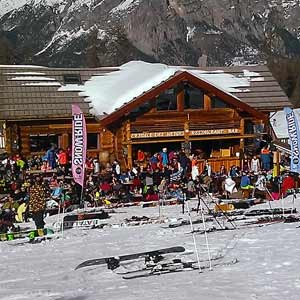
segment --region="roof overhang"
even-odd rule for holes
[[[183,81],[188,81],[196,87],[203,89],[207,93],[213,94],[221,99],[225,102],[232,106],[236,107],[243,111],[247,112],[257,118],[263,120],[267,120],[268,116],[245,103],[239,100],[238,98],[231,94],[192,74],[187,71],[180,71],[175,73],[172,77],[139,96],[130,101],[119,108],[117,110],[106,116],[101,120],[101,125],[108,126],[113,123],[125,116],[134,109],[145,102],[154,99],[162,93],[163,91],[173,87],[177,84]]]

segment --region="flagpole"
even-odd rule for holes
[[[81,186],[80,203],[80,207],[84,207],[83,198],[85,182],[85,169],[87,150],[87,137],[86,124],[84,116],[79,106],[76,105],[72,105],[72,173],[74,181]]]

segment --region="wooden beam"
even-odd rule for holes
[[[184,111],[184,97],[185,93],[184,90],[183,85],[181,82],[179,85],[178,83],[178,88],[176,89],[177,105],[177,111],[182,112]]]
[[[210,140],[215,140],[217,139],[221,141],[224,140],[233,139],[248,138],[254,138],[255,136],[256,135],[246,134],[245,135],[227,136],[215,136],[195,137],[189,137],[189,141],[193,141]],[[138,144],[148,144],[159,143],[178,142],[185,142],[184,137],[176,139],[164,139],[150,140],[132,141],[129,143],[133,145]]]
[[[210,96],[209,96],[206,94],[204,94],[204,109],[205,111],[209,111],[211,108],[211,100]]]

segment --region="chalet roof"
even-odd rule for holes
[[[44,119],[70,118],[71,114],[71,104],[78,104],[87,117],[95,117],[91,112],[91,102],[85,95],[81,95],[75,90],[67,90],[69,91],[60,90],[65,84],[65,80],[64,76],[76,75],[80,75],[80,79],[83,86],[92,76],[96,77],[117,70],[117,68],[95,68],[91,69],[87,68],[51,68],[39,66],[19,65],[0,65],[0,120],[21,120]]]
[[[139,61],[133,61],[116,68],[50,68],[38,66],[0,66],[0,119],[11,120],[19,119],[62,118],[71,117],[71,104],[78,104],[87,116],[98,116],[110,114],[122,107],[125,103],[130,102],[164,82],[169,80],[182,71],[190,73],[195,77],[216,87],[220,90],[258,110],[267,112],[279,110],[286,106],[292,106],[285,94],[266,66],[251,66],[220,68],[200,68],[176,66],[169,66],[162,64],[152,64]],[[66,84],[64,76],[73,74],[80,75],[81,84]]]

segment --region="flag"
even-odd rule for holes
[[[300,139],[299,141],[300,136],[299,129],[299,125],[295,115],[292,109],[287,107],[283,109],[285,110],[286,116],[288,131],[291,149],[291,161],[290,170],[293,172],[299,173],[300,175]]]
[[[83,187],[84,186],[85,166],[86,159],[87,141],[86,123],[85,120],[84,115],[81,110],[77,105],[72,105],[72,173],[74,181]]]

